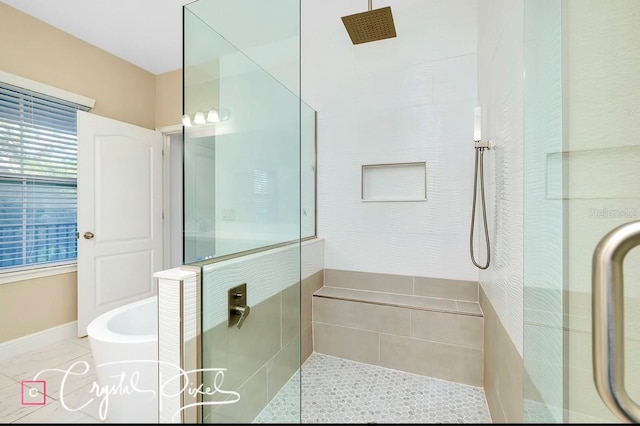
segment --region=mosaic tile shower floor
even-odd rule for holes
[[[492,423],[483,389],[475,387],[421,376],[315,353],[302,365],[302,389],[300,389],[300,377],[297,373],[255,419],[253,423],[298,423],[300,419],[299,396],[302,391],[302,423]]]

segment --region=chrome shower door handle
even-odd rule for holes
[[[601,239],[594,252],[592,262],[592,316],[593,360],[594,379],[598,393],[607,407],[623,421],[640,423],[640,406],[629,397],[624,385],[624,320],[623,309],[624,305],[623,262],[627,253],[640,244],[640,220],[617,227]]]

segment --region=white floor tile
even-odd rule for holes
[[[99,421],[85,413],[81,411],[71,411],[62,406],[62,404],[58,401],[51,401],[45,406],[37,410],[32,413],[18,419],[13,423],[37,423],[41,424],[46,423],[64,423],[68,424],[81,423],[99,423]]]
[[[79,345],[66,341],[50,345],[5,361],[0,366],[0,373],[5,375],[18,381],[30,379],[43,369],[51,368],[62,363],[90,353],[90,349]]]
[[[96,373],[91,354],[82,356],[58,365],[49,370],[45,370],[37,376],[37,380],[42,380],[46,381],[46,393],[50,398],[59,399],[60,391],[63,390],[65,395],[72,393],[85,385],[97,381]]]
[[[32,406],[22,405],[22,386],[18,382],[0,389],[0,423],[10,423],[43,407],[41,406]]]
[[[13,380],[8,377],[1,374],[0,375],[0,389],[11,385],[16,383],[17,382]]]
[[[59,401],[68,407],[79,410],[97,420],[101,422],[105,422],[108,414],[108,404],[103,404],[104,397],[98,396],[92,392],[92,382],[74,391],[63,396]],[[102,404],[102,413],[100,412]]]
[[[74,338],[69,340],[75,344],[79,345],[88,349],[90,349],[90,342],[88,337],[87,336],[80,338]]]

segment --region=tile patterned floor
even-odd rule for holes
[[[85,405],[93,397],[90,393],[91,385],[96,379],[88,339],[73,338],[0,362],[0,423],[101,423],[97,409],[99,404],[93,402]],[[32,384],[33,395],[38,401],[44,401],[47,405],[24,405],[22,399],[22,380],[46,380],[46,397],[40,384]],[[75,367],[71,371],[79,373],[85,364],[90,368],[87,374],[69,375],[63,384],[63,371],[67,371],[75,363]],[[56,369],[61,371],[51,371]]]
[[[476,387],[440,380],[315,353],[302,366],[301,378],[296,374],[253,422],[258,423],[296,423],[300,421],[298,406],[300,391],[302,392],[302,423],[490,423],[491,421],[483,389]]]
[[[556,409],[552,409],[546,405],[532,400],[525,399],[523,402],[523,419],[524,423],[543,423],[547,424],[552,423],[563,423],[562,410]]]
[[[525,399],[523,405],[523,423],[530,423],[546,424],[555,423],[572,423],[587,424],[606,423],[611,424],[613,420],[596,417],[583,413],[551,406],[535,401]]]

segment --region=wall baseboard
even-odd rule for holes
[[[77,336],[77,321],[73,321],[65,324],[54,327],[9,341],[0,344],[0,361],[5,360],[42,347],[70,338]]]

